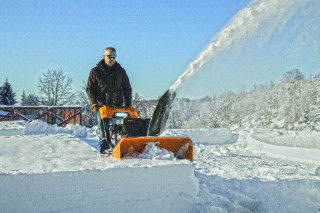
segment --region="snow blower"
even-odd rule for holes
[[[176,95],[174,91],[168,90],[160,99],[151,119],[148,118],[144,119],[139,116],[136,109],[132,108],[121,108],[109,106],[106,105],[100,108],[100,115],[105,125],[106,131],[105,137],[109,143],[111,143],[114,148],[112,152],[112,156],[118,159],[124,158],[126,156],[137,156],[144,151],[144,149],[147,144],[154,143],[160,148],[162,148],[174,153],[174,156],[181,159],[188,159],[193,162],[193,143],[189,137],[159,137],[160,132],[164,128],[168,118],[171,104]]]

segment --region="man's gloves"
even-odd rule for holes
[[[96,112],[100,110],[99,109],[102,107],[98,106],[100,105],[94,104],[92,106],[92,111]]]
[[[126,102],[125,104],[125,108],[132,108],[132,103],[130,102]]]

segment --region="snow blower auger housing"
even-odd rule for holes
[[[123,158],[127,156],[136,157],[143,152],[146,144],[152,143],[156,143],[159,148],[163,148],[169,151],[173,152],[175,157],[183,159],[188,159],[193,162],[193,143],[189,137],[167,137],[147,136],[150,125],[150,119],[142,119],[134,108],[121,108],[106,106],[100,107],[100,114],[103,121],[105,125],[106,135],[106,139],[111,142],[114,147],[112,152],[112,156],[118,159]]]

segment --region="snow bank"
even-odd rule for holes
[[[145,167],[119,167],[103,170],[89,170],[70,172],[62,172],[30,174],[0,174],[0,187],[2,191],[0,195],[0,204],[2,212],[140,212],[192,212],[198,190],[197,181],[193,174],[193,165],[172,165]]]
[[[64,133],[72,135],[76,137],[87,137],[87,132],[85,126],[82,126],[77,124],[75,125],[71,124],[67,124],[66,127],[59,127],[56,125],[49,125],[45,122],[40,120],[35,120],[30,123],[26,123],[25,126],[25,133],[26,135],[39,134],[51,134]]]
[[[253,138],[265,143],[271,144],[279,146],[294,147],[307,148],[311,148],[320,149],[320,132],[314,131],[289,131],[285,130],[265,129],[252,129],[250,133]]]
[[[234,133],[230,130],[225,128],[222,128],[218,129],[169,129],[164,131],[161,135],[162,136],[175,136],[188,137],[192,140],[194,144],[214,145],[223,144],[232,144],[236,142],[238,138],[238,134]]]
[[[307,163],[315,164],[319,164],[320,160],[320,149],[314,148],[319,146],[314,139],[317,133],[312,134],[307,137],[300,133],[291,134],[286,136],[284,133],[279,134],[279,136],[267,137],[270,134],[266,133],[262,134],[252,133],[248,134],[243,132],[246,136],[245,138],[246,142],[246,149],[256,153],[262,154],[266,154],[273,157],[289,160]]]
[[[247,141],[248,144],[247,147],[250,151],[257,153],[261,153],[266,154],[273,157],[302,162],[307,163],[319,164],[320,160],[320,149],[312,149],[296,147],[289,147],[273,145],[261,142],[253,138],[249,138]]]
[[[24,126],[25,122],[23,121],[1,121],[0,124],[0,137],[2,134],[2,136],[19,135],[24,135],[24,131],[25,127]]]

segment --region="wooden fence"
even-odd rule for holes
[[[46,122],[49,124],[52,117],[61,122],[56,124],[59,126],[64,126],[68,123],[78,124],[82,125],[82,121],[81,107],[77,106],[0,106],[0,110],[4,110],[9,112],[1,117],[0,116],[0,121],[2,121],[6,118],[10,118],[10,120],[14,120],[15,116],[20,118],[28,122],[39,119],[45,117]],[[21,110],[25,111],[30,110],[36,110],[38,111],[40,115],[39,115],[35,118],[31,119],[25,118],[27,117],[17,112],[17,110]],[[58,116],[55,112],[59,110],[63,111],[62,112],[62,117]]]

